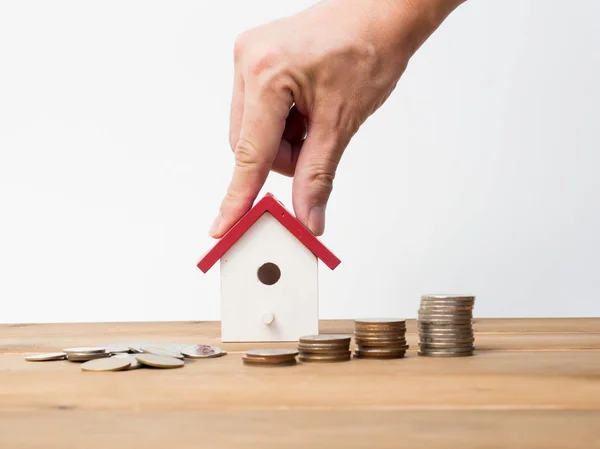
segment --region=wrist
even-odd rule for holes
[[[377,0],[376,3],[380,5],[385,2],[390,9],[386,11],[388,24],[386,25],[390,28],[392,38],[399,48],[405,55],[409,59],[442,23],[452,11],[467,0],[388,0],[384,2]]]

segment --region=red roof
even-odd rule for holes
[[[253,208],[249,211],[216,243],[214,247],[207,252],[197,265],[200,270],[205,273],[224,255],[265,212],[268,212],[275,218],[286,228],[317,257],[326,265],[333,270],[342,262],[330,251],[297,219],[271,194],[267,193],[262,199],[255,204]]]

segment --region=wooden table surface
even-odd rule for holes
[[[303,364],[282,368],[245,367],[240,358],[245,349],[268,346],[295,347],[291,344],[223,344],[230,354],[221,358],[196,361],[176,370],[141,370],[112,373],[84,373],[77,364],[65,361],[39,363],[25,362],[24,355],[59,350],[65,347],[139,341],[219,344],[219,324],[214,322],[0,325],[0,448],[88,449],[127,448],[308,448],[468,448],[600,448],[600,319],[475,319],[476,356],[465,358],[428,358],[416,356],[417,338],[414,321],[407,322],[410,350],[404,360],[355,360],[334,364]],[[352,333],[351,321],[324,321],[320,333]]]

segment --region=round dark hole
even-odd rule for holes
[[[258,270],[257,275],[260,282],[266,285],[272,285],[276,283],[280,279],[281,273],[280,269],[276,264],[268,262],[262,265]]]

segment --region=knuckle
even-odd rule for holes
[[[275,68],[278,63],[279,59],[279,53],[272,48],[269,48],[256,55],[249,61],[248,70],[251,76],[258,77],[263,77],[265,73],[270,72]]]
[[[248,47],[248,43],[250,39],[250,31],[244,31],[236,37],[234,44],[234,62],[239,62],[242,56],[245,52]]]
[[[236,142],[234,147],[235,159],[236,166],[242,169],[250,169],[260,165],[260,154],[255,146],[249,141],[245,139],[241,139]]]
[[[315,166],[312,170],[309,179],[312,186],[316,189],[323,193],[328,194],[332,191],[335,177],[335,171],[331,169],[327,168],[323,166]]]

